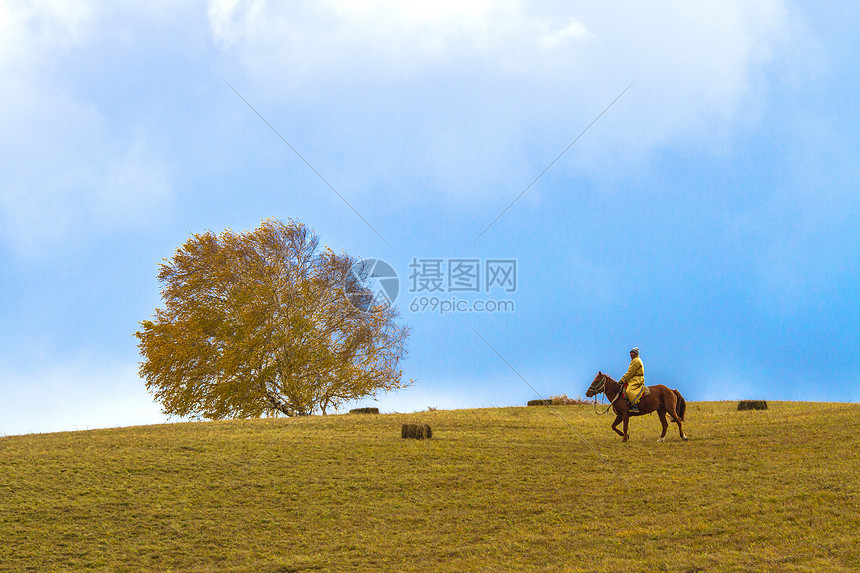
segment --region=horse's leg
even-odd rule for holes
[[[682,426],[681,420],[677,420],[678,427],[679,429],[679,433],[682,440],[686,441],[689,439],[688,438],[684,433]]]
[[[677,410],[677,404],[675,400],[674,395],[668,397],[664,406],[669,416],[669,421],[672,423],[677,423],[677,418],[676,414]]]
[[[679,431],[679,434],[682,440],[686,441],[688,440],[687,436],[683,433],[682,423],[677,411],[677,401],[675,397],[673,392],[671,396],[667,401],[671,407],[670,414],[673,418],[675,423],[677,423]]]
[[[678,424],[678,403],[676,399],[675,401],[675,396],[674,392],[671,392],[663,397],[663,407],[669,415],[669,421],[674,424]]]
[[[666,417],[666,409],[664,406],[660,406],[657,411],[662,427],[662,433],[660,437],[657,442],[659,443],[664,442],[665,437],[667,432],[668,424]]]
[[[624,435],[621,431],[617,429],[618,424],[622,421],[622,416],[619,414],[617,414],[616,418],[613,424],[612,425],[612,430],[623,437]]]
[[[624,414],[623,419],[623,437],[622,442],[624,442],[628,441],[629,437],[628,429],[629,415]]]

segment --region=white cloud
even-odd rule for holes
[[[27,74],[43,66],[50,65],[52,56],[81,43],[86,35],[93,18],[92,3],[83,0],[79,1],[49,0],[38,2],[23,2],[11,0],[4,0],[0,5],[0,68],[5,76],[11,72],[18,74]]]
[[[561,27],[549,31],[539,39],[541,44],[545,49],[552,49],[571,41],[580,41],[592,39],[596,36],[591,32],[581,23],[572,19],[569,23]]]
[[[573,40],[581,41],[594,36],[583,23],[571,17],[553,18],[532,15],[518,2],[397,2],[389,0],[355,1],[323,0],[300,7],[261,1],[214,0],[210,3],[209,18],[214,38],[221,47],[236,50],[244,66],[270,78],[313,80],[331,74],[370,74],[369,81],[378,81],[377,74],[387,74],[389,79],[420,76],[428,72],[428,67],[460,67],[463,63],[524,70],[534,68],[537,50],[562,49]]]
[[[0,191],[0,208],[4,224],[3,239],[14,246],[19,254],[35,256],[70,239],[79,241],[88,234],[116,230],[140,221],[157,212],[169,199],[171,191],[168,165],[148,149],[144,137],[122,143],[126,148],[114,149],[105,141],[85,141],[81,147],[74,147],[70,139],[58,142],[36,141],[43,149],[29,149],[25,158],[12,151],[6,155],[9,166],[5,171],[10,175]]]
[[[767,97],[765,71],[796,27],[781,0],[752,3],[737,1],[698,3],[671,1],[641,4],[611,2],[576,5],[561,2],[549,5],[512,1],[470,3],[348,2],[323,1],[298,7],[262,1],[244,2],[217,0],[210,3],[209,20],[216,43],[239,64],[236,72],[247,79],[238,86],[276,122],[285,125],[299,111],[314,120],[314,141],[301,142],[307,150],[325,149],[347,157],[343,174],[353,177],[364,168],[367,189],[389,175],[392,163],[433,182],[454,198],[501,192],[510,196],[510,181],[525,183],[545,166],[633,80],[639,78],[633,89],[597,124],[556,169],[615,172],[620,164],[635,163],[663,146],[719,148],[736,128],[753,124]]]
[[[78,241],[84,235],[128,225],[163,207],[171,192],[169,167],[148,144],[145,128],[131,129],[110,123],[96,105],[74,91],[81,88],[61,79],[65,59],[76,50],[85,48],[98,33],[102,23],[95,7],[87,2],[54,2],[30,3],[0,2],[0,67],[6,88],[0,96],[0,131],[5,134],[0,146],[0,167],[5,175],[0,187],[0,240],[12,245],[19,254],[36,255],[73,237]]]
[[[0,372],[0,435],[11,435],[36,432],[55,432],[159,423],[167,422],[167,417],[161,414],[159,405],[155,403],[137,374],[137,365],[87,357],[81,357],[72,361],[25,371],[12,371]]]

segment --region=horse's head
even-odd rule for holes
[[[604,391],[605,385],[605,376],[602,372],[598,372],[591,384],[586,392],[586,397],[592,397]]]

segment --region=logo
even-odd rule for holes
[[[370,258],[358,261],[351,267],[345,291],[347,298],[354,307],[364,312],[370,312],[376,308],[391,306],[396,301],[400,288],[400,280],[394,268],[388,263],[380,259]]]

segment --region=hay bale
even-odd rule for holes
[[[737,410],[768,410],[767,402],[764,400],[743,400],[738,403]]]
[[[379,414],[379,409],[375,407],[367,407],[361,408],[353,409],[348,412],[351,414]]]
[[[428,439],[432,438],[432,431],[429,425],[425,424],[403,424],[401,430],[401,437],[405,439],[407,438],[420,439]]]
[[[551,399],[542,399],[538,400],[532,400],[527,403],[528,406],[548,406],[553,405],[553,400]]]

